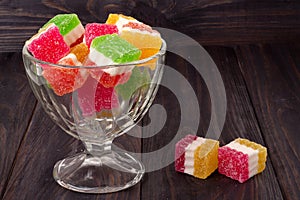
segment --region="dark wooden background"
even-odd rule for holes
[[[154,199],[287,199],[291,200],[300,199],[300,135],[300,1],[278,0],[223,0],[161,0],[82,0],[78,1],[70,0],[0,0],[0,6],[0,199],[27,199]],[[237,137],[244,137],[264,145],[268,148],[267,168],[263,173],[242,184],[215,173],[206,180],[200,180],[186,175],[175,173],[173,164],[161,169],[147,174],[139,184],[122,192],[104,195],[91,195],[75,193],[62,188],[52,179],[52,169],[56,161],[81,150],[82,146],[80,142],[69,136],[56,126],[44,112],[30,90],[25,74],[21,54],[21,49],[24,43],[39,27],[56,14],[76,12],[84,24],[96,21],[103,22],[109,13],[121,13],[130,15],[150,25],[174,29],[189,35],[203,45],[216,63],[224,81],[227,98],[227,113],[225,125],[219,142],[222,146]],[[173,137],[177,130],[180,119],[180,110],[170,91],[166,88],[161,87],[154,102],[164,106],[169,117],[163,129],[152,138],[141,140],[125,135],[117,139],[116,143],[129,150],[139,152],[149,152],[166,145]],[[195,91],[200,104],[201,118],[198,135],[202,135],[207,130],[210,116],[210,101],[208,91],[204,81],[191,65],[177,55],[167,53],[167,64],[173,67],[186,77]],[[148,124],[150,119],[147,115],[141,123]],[[136,128],[131,131],[141,134],[142,129]]]
[[[1,15],[0,24],[0,43],[1,51],[8,52],[20,50],[25,40],[29,38],[42,24],[54,15],[60,13],[77,13],[80,17],[83,23],[98,21],[103,22],[109,13],[121,13],[134,16],[134,17],[154,26],[158,26],[175,29],[190,35],[202,44],[231,44],[271,42],[292,42],[299,41],[300,23],[300,2],[296,0],[180,0],[164,0],[160,1],[156,0],[82,0],[78,1],[68,0],[45,0],[41,1],[25,0],[2,0],[0,3],[0,11]]]

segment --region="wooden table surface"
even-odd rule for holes
[[[300,75],[300,1],[220,1],[216,0],[184,1],[169,0],[159,1],[96,1],[92,0],[76,1],[67,0],[55,1],[4,0],[0,2],[0,199],[7,200],[88,199],[185,199],[286,199],[293,200],[300,199]],[[33,95],[29,86],[22,61],[21,48],[24,43],[40,26],[57,13],[68,13],[76,12],[84,23],[96,21],[103,22],[109,12],[118,12],[133,16],[151,25],[174,29],[189,35],[203,45],[216,64],[224,82],[227,98],[226,120],[219,141],[223,145],[238,137],[244,137],[268,147],[267,165],[264,172],[241,184],[215,172],[206,181],[175,172],[173,163],[157,171],[146,173],[141,182],[132,188],[117,193],[97,195],[76,193],[62,188],[52,179],[52,170],[56,161],[82,150],[82,144],[78,141],[65,133],[51,121]],[[163,105],[167,113],[167,121],[159,133],[147,140],[124,135],[115,141],[129,151],[150,152],[165,146],[176,134],[180,120],[180,109],[175,96],[166,88],[160,87],[154,103]],[[201,136],[207,131],[211,114],[211,102],[206,84],[200,74],[182,58],[171,53],[167,53],[167,65],[173,67],[187,79],[196,93],[199,102],[201,113],[200,125],[197,134]],[[141,123],[149,123],[149,116],[145,116]],[[131,131],[142,131],[139,127]],[[184,89],[178,86],[178,90]]]

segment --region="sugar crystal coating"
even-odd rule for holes
[[[112,24],[117,26],[119,31],[119,34],[122,30],[123,25],[129,23],[129,22],[133,22],[140,23],[139,21],[134,18],[130,16],[128,16],[121,14],[109,14],[109,15],[106,21],[106,24]]]
[[[215,140],[198,137],[193,137],[192,135],[188,135],[176,144],[175,157],[175,171],[186,173],[194,176],[198,178],[205,179],[217,169],[218,163],[218,152],[219,142]]]
[[[106,35],[97,37],[92,41],[89,59],[96,63],[98,65],[104,65],[118,63],[125,63],[134,61],[139,59],[140,55],[141,55],[141,51],[129,43],[125,40],[121,38],[116,34],[112,34],[110,35]],[[98,56],[97,55],[96,57],[97,53],[103,55],[104,57],[102,58]]]
[[[119,103],[118,98],[113,87],[107,88],[105,87],[96,80],[89,76],[85,83],[82,87],[78,89],[78,102],[84,116],[88,116],[91,115],[96,114],[104,110],[110,110],[119,106]]]
[[[219,173],[223,174],[229,177],[242,183],[246,181],[253,176],[263,171],[265,167],[266,158],[267,154],[266,148],[260,145],[245,139],[239,138],[235,140],[224,146],[219,148],[218,158],[219,160],[219,164],[218,169]]]
[[[70,93],[79,88],[83,85],[88,75],[87,70],[83,69],[76,68],[72,68],[56,66],[51,66],[44,68],[44,69],[42,73],[44,77],[47,81],[55,93],[59,96],[61,96]],[[62,65],[73,66],[77,66],[82,64],[77,60],[75,55],[73,54],[69,54],[69,55],[65,57],[58,61],[58,64]]]
[[[87,24],[85,30],[76,14],[58,14],[48,21],[39,31],[36,35],[26,42],[28,51],[37,59],[55,64],[66,65],[65,67],[45,64],[41,65],[43,72],[41,72],[48,84],[47,85],[59,96],[73,92],[84,84],[88,75],[96,80],[105,88],[112,88],[120,93],[120,97],[128,98],[137,90],[148,87],[150,80],[150,75],[148,70],[136,71],[132,74],[132,70],[140,65],[131,65],[118,67],[105,66],[126,63],[139,60],[141,57],[142,51],[132,44],[118,35],[123,30],[129,29],[131,30],[145,32],[152,34],[158,34],[150,26],[146,25],[131,17],[120,14],[110,14],[105,24],[93,23]],[[144,65],[154,70],[156,64],[155,59]],[[81,67],[83,65],[91,68]],[[77,66],[73,68],[67,66]]]
[[[160,49],[162,45],[162,40],[160,35],[157,31],[153,31],[151,27],[141,23],[128,22],[130,23],[123,25],[123,28],[121,34],[120,32],[120,37],[121,37],[127,41],[141,50],[142,52],[140,59],[148,58],[149,57],[154,55],[159,52]]]
[[[202,179],[206,179],[209,175],[217,169],[218,165],[218,159],[217,157],[218,153],[219,143],[214,140],[208,139],[206,139],[205,143],[197,148],[195,152],[194,159],[195,159],[194,164],[194,176]]]
[[[28,49],[33,55],[35,58],[48,62],[55,63],[63,57],[67,55],[69,53],[70,49],[63,39],[62,35],[61,35],[57,26],[53,24],[50,24],[50,25],[46,27],[37,34],[32,37],[31,39],[26,42]]]
[[[176,142],[175,155],[175,170],[180,172],[184,172],[185,166],[184,167],[185,157],[185,150],[188,145],[193,141],[197,139],[197,136],[193,135],[187,135],[186,137],[182,139],[177,143]]]
[[[73,53],[77,58],[79,62],[84,63],[84,62],[86,59],[89,53],[89,49],[86,44],[82,43],[79,44],[72,47],[70,53]]]
[[[65,42],[70,46],[72,46],[72,44],[78,42],[77,40],[81,38],[82,40],[82,37],[85,31],[77,15],[75,14],[58,14],[48,21],[45,25],[46,26],[49,24],[53,23],[59,28],[60,32],[64,38]]]
[[[112,75],[100,69],[90,69],[89,72],[92,77],[97,80],[106,88],[113,87],[117,86],[119,84],[123,84],[127,82],[128,81],[131,74],[131,71],[125,72],[120,74]]]
[[[258,150],[258,171],[257,171],[258,173],[262,172],[265,168],[266,165],[265,165],[267,158],[267,149],[261,145],[254,142],[252,142],[246,139],[241,138],[237,138],[239,139],[236,139],[237,142],[253,149]]]
[[[84,39],[87,46],[90,47],[92,40],[97,37],[100,36],[108,34],[118,33],[118,29],[116,25],[108,24],[90,23],[85,26],[85,34]]]

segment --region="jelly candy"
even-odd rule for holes
[[[43,61],[54,63],[55,63],[69,53],[70,49],[63,39],[62,35],[61,35],[57,26],[53,24],[50,24],[47,26],[38,33],[31,38],[31,39],[26,42],[28,50],[31,52],[34,57]]]
[[[122,14],[109,14],[109,15],[106,21],[106,24],[111,24],[116,25],[119,31],[120,34],[120,32],[123,27],[123,25],[128,24],[130,22],[142,23],[140,22],[134,18],[129,16],[126,16]]]
[[[82,87],[78,89],[78,102],[84,116],[89,116],[95,114],[93,113],[98,113],[104,110],[110,110],[119,106],[119,103],[118,98],[115,92],[113,87],[107,88],[105,87],[96,80],[89,76],[85,83]]]
[[[175,170],[180,172],[184,173],[185,167],[184,162],[185,164],[185,150],[187,146],[195,140],[197,139],[197,136],[193,135],[188,135],[182,139],[177,143],[176,142],[175,157]]]
[[[48,21],[45,25],[46,26],[51,23],[53,23],[59,28],[60,32],[63,37],[65,41],[68,46],[73,46],[77,43],[80,43],[83,38],[84,32],[85,32],[84,28],[76,14],[58,14]]]
[[[198,178],[204,179],[206,178],[217,169],[218,165],[218,152],[219,142],[215,140],[209,139],[204,138],[191,135],[188,135],[176,144],[175,163],[175,170],[181,172],[194,176]]]
[[[72,53],[76,56],[78,61],[82,63],[86,60],[87,56],[89,53],[89,49],[86,44],[82,43],[81,43],[79,44],[78,44],[71,48],[70,54],[71,53]]]
[[[65,94],[70,93],[79,88],[83,85],[87,78],[88,74],[87,70],[83,69],[75,68],[70,68],[62,66],[63,67],[55,66],[49,66],[44,68],[42,74],[47,81],[50,86],[53,90],[58,96],[61,96]],[[60,65],[75,66],[80,66],[81,64],[77,59],[75,55],[73,54],[68,54],[67,56],[58,61],[59,66]]]
[[[114,87],[119,84],[123,84],[128,81],[129,78],[131,74],[131,71],[125,72],[121,74],[111,75],[102,70],[98,69],[91,69],[89,71],[92,77],[100,82],[103,86],[107,88],[110,87]]]
[[[125,40],[121,38],[116,34],[112,34],[110,35],[106,35],[97,37],[93,40],[90,48],[90,52],[88,56],[89,60],[95,63],[96,65],[101,66],[116,64],[123,63],[131,62],[139,59],[141,52],[140,50],[133,46]]]
[[[261,172],[265,169],[265,165],[267,154],[267,149],[261,145],[255,143],[245,139],[239,138],[235,140],[224,146],[219,148],[218,158],[219,162],[218,171],[222,174],[235,180],[238,180],[241,184],[247,180],[253,176]]]
[[[147,69],[143,68],[135,67],[131,72],[131,74],[125,74],[124,74],[123,78],[125,78],[125,83],[122,83],[119,79],[119,83],[116,87],[116,90],[119,95],[125,100],[129,100],[133,95],[135,93],[139,91],[140,89],[147,88],[151,82],[150,75]],[[128,79],[129,77],[129,81]]]
[[[92,40],[96,37],[108,34],[118,33],[118,29],[116,25],[107,24],[91,23],[90,23],[85,26],[85,31],[84,40],[87,46],[90,47]]]
[[[141,23],[129,22],[130,23],[124,25],[120,34],[120,37],[124,39],[133,45],[141,50],[142,52],[140,59],[142,59],[150,57],[158,53],[162,45],[162,40],[159,32],[155,31],[151,27]]]

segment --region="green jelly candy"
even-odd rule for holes
[[[64,36],[66,35],[74,29],[79,25],[81,24],[81,23],[77,15],[75,14],[58,14],[48,21],[43,27],[47,26],[48,24],[53,23],[59,28],[61,34]]]
[[[139,59],[141,55],[141,51],[125,40],[120,37],[116,34],[110,34],[106,35],[97,37],[92,41],[91,48],[95,49],[97,51],[102,54],[106,57],[110,59],[115,63],[126,63],[138,60]]]
[[[132,73],[129,80],[126,83],[117,85],[115,88],[117,93],[125,100],[129,100],[133,94],[139,90],[140,89],[147,88],[149,85],[151,80],[150,75],[147,69],[139,67],[135,67],[132,71]]]

